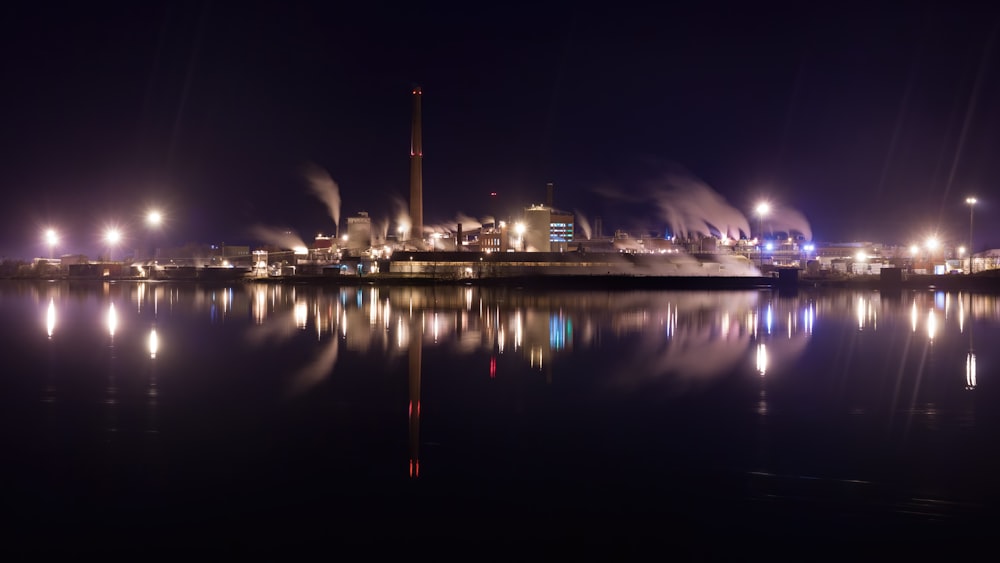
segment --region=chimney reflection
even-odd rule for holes
[[[419,451],[419,439],[421,382],[422,327],[415,327],[411,332],[409,343],[408,373],[409,405],[408,409],[409,425],[409,477],[414,478],[419,477],[420,468]]]

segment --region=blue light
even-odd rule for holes
[[[565,345],[566,337],[566,327],[565,320],[559,315],[552,315],[550,318],[550,345],[551,349],[556,350],[562,349]]]
[[[766,250],[770,251],[773,250],[773,243],[769,242],[765,245]]]

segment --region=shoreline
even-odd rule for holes
[[[886,290],[935,290],[1000,292],[1000,273],[987,275],[943,275],[919,274],[888,280],[876,276],[832,277],[789,276],[785,277],[761,276],[641,276],[613,275],[534,275],[469,278],[368,274],[362,276],[300,275],[289,276],[214,278],[162,278],[106,277],[16,277],[0,278],[7,281],[63,281],[85,283],[109,282],[118,283],[138,282],[153,283],[172,283],[206,285],[224,285],[240,283],[263,284],[353,286],[467,286],[545,289],[682,290],[820,289],[824,288]]]

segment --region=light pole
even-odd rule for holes
[[[768,214],[770,210],[770,206],[767,202],[763,202],[757,205],[756,210],[758,217],[758,255],[760,268],[763,264],[763,230],[762,225],[764,216]]]
[[[155,232],[158,231],[162,224],[163,220],[162,214],[156,209],[148,211],[146,219],[147,225],[154,231],[154,235],[152,257],[155,262],[158,258],[158,251],[155,236]]]
[[[105,234],[105,240],[109,246],[109,250],[108,261],[111,262],[113,261],[113,247],[120,241],[121,237],[120,231],[116,228],[109,228]]]
[[[46,242],[49,248],[49,258],[52,259],[54,258],[54,248],[58,243],[59,239],[58,234],[54,229],[50,228],[45,231],[45,236]]]
[[[973,213],[975,205],[977,202],[976,198],[971,196],[966,198],[966,202],[969,206],[970,211],[969,222],[969,273],[972,274],[973,270]]]

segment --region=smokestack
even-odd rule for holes
[[[553,208],[553,183],[549,182],[546,186],[547,190],[546,199],[546,204],[548,208]]]
[[[418,85],[412,92],[413,98],[411,137],[410,198],[411,239],[416,238],[418,246],[422,249],[422,237],[423,227],[422,214],[423,210],[422,199],[422,149],[421,126],[421,101],[422,91]]]
[[[456,247],[457,252],[462,250],[462,225],[460,222],[457,224]]]

